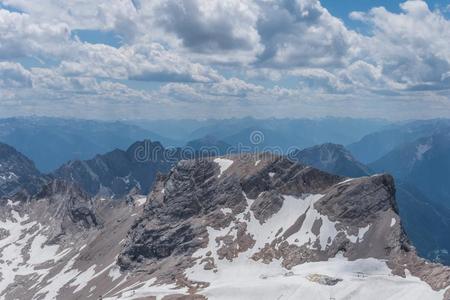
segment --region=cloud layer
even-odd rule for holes
[[[98,1],[76,0],[63,2],[54,0],[31,1],[21,0],[0,0],[0,98],[0,110],[3,115],[35,113],[72,116],[128,118],[157,117],[217,117],[247,115],[264,116],[316,117],[323,115],[344,115],[400,118],[450,116],[450,21],[444,12],[429,7],[425,1],[412,0],[401,3],[399,13],[390,12],[383,7],[374,7],[366,11],[353,11],[349,17],[361,27],[350,27],[334,16],[317,0],[169,0],[102,0]]]

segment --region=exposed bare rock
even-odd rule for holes
[[[320,284],[323,285],[333,286],[344,280],[338,278],[334,278],[326,275],[318,274],[311,274],[307,276],[307,279],[311,281],[311,282],[315,282]]]
[[[333,186],[319,202],[315,204],[315,208],[321,213],[329,216],[331,220],[336,220],[346,225],[350,225],[363,227],[371,223],[377,218],[379,213],[382,213],[388,210],[392,210],[397,211],[394,195],[395,195],[395,190],[393,178],[389,175],[380,175],[378,176],[366,177],[348,180],[343,183]]]
[[[275,191],[270,191],[268,192],[262,192],[258,197],[252,204],[250,209],[254,214],[255,218],[262,224],[265,220],[269,218],[274,214],[278,212],[281,208],[283,203],[283,198],[280,194]]]
[[[41,191],[33,197],[30,201],[47,200],[49,204],[47,212],[51,214],[53,218],[62,220],[63,229],[67,228],[71,223],[87,228],[98,226],[102,223],[101,222],[96,215],[92,199],[79,187],[74,183],[58,180],[52,180],[49,184],[45,185]]]

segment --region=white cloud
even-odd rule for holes
[[[35,21],[44,20],[47,22],[60,23],[65,23],[73,29],[98,29],[105,30],[115,28],[117,23],[122,19],[126,19],[135,16],[136,10],[131,1],[113,0],[98,0],[94,1],[88,0],[72,0],[68,1],[50,0],[28,1],[30,0],[2,0],[1,2],[11,7],[17,8],[21,11],[32,17]]]
[[[357,37],[355,33],[348,30],[340,20],[334,17],[315,0],[286,0],[284,1],[268,1],[262,3],[263,11],[258,23],[258,30],[261,36],[265,50],[259,57],[260,64],[277,68],[319,67],[328,68],[344,65],[347,56],[351,54],[353,40]]]
[[[0,9],[0,59],[12,59],[25,56],[42,56],[59,55],[61,52],[61,47],[66,43],[70,36],[70,31],[67,25],[63,23],[51,23],[47,22],[39,23],[35,23],[29,15],[14,12],[10,12],[4,9]]]
[[[354,13],[350,15],[356,20],[362,20],[372,26],[373,36],[364,38],[360,46],[363,54],[361,58],[381,70],[383,76],[394,82],[398,88],[403,87],[407,89],[418,89],[423,86],[443,88],[442,76],[450,70],[450,21],[443,16],[439,11],[431,11],[425,1],[406,1],[400,5],[403,12],[399,14],[392,13],[381,7],[372,9],[367,13]],[[449,90],[450,86],[446,85]]]
[[[226,1],[216,0],[205,1],[197,0],[186,0],[182,1],[163,1],[155,8],[158,16],[156,22],[161,25],[166,32],[175,34],[182,42],[185,47],[191,49],[195,52],[204,53],[214,53],[235,50],[253,51],[259,42],[259,36],[256,30],[256,23],[258,19],[258,6],[251,1],[233,0]]]
[[[98,44],[89,44],[85,43],[74,47],[74,51],[70,60],[62,61],[59,69],[61,73],[67,76],[83,76],[98,77],[116,79],[127,79],[143,81],[208,82],[219,80],[221,77],[216,71],[209,67],[197,63],[193,63],[174,52],[169,51],[161,45],[156,43],[146,44],[137,44],[130,46],[124,46],[117,49],[110,46]]]
[[[7,88],[26,88],[32,87],[32,81],[30,72],[23,68],[20,64],[7,62],[0,62],[0,87]]]
[[[388,12],[384,7],[377,7],[365,12],[351,12],[352,20],[364,22],[366,35],[350,29],[339,19],[330,14],[317,0],[233,0],[227,1],[175,0],[133,1],[111,0],[76,0],[63,2],[55,0],[30,1],[24,0],[0,0],[4,4],[18,8],[22,13],[0,9],[0,73],[1,97],[11,105],[15,99],[19,103],[39,101],[48,103],[52,100],[79,103],[94,102],[122,105],[131,102],[146,105],[163,102],[170,109],[182,109],[180,113],[196,111],[215,114],[222,106],[234,112],[256,104],[273,108],[266,112],[288,114],[300,111],[301,106],[311,113],[327,107],[334,113],[340,103],[352,102],[355,109],[359,106],[370,108],[375,114],[382,115],[373,104],[388,106],[389,97],[397,103],[411,103],[408,109],[420,107],[418,100],[432,103],[442,111],[449,109],[450,71],[450,22],[443,12],[431,10],[424,1],[407,1],[400,4],[401,13]],[[90,30],[94,33],[105,32],[119,35],[123,42],[119,47],[85,42],[74,37],[76,30]],[[31,68],[26,62],[30,57],[42,62],[39,68]],[[142,90],[132,86],[145,86],[147,82],[157,82]],[[119,106],[123,110],[134,111],[133,107]]]

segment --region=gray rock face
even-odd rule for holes
[[[251,250],[253,260],[264,263],[280,260],[283,266],[288,269],[303,263],[325,261],[341,253],[350,260],[373,258],[388,260],[393,270],[409,270],[418,274],[434,288],[439,289],[450,284],[445,276],[438,280],[431,280],[429,274],[436,271],[422,264],[410,245],[399,220],[393,178],[387,174],[348,180],[297,164],[283,157],[262,154],[225,157],[229,163],[224,171],[223,162],[212,159],[180,161],[167,176],[160,177],[147,201],[143,214],[130,229],[127,240],[117,262],[123,270],[145,269],[165,282],[178,282],[184,271],[197,263],[192,254],[208,245],[208,228],[230,228],[230,233],[215,237],[218,246],[216,253],[210,251],[201,260],[205,270],[217,271],[217,260],[225,259],[232,261],[242,252]],[[253,218],[262,226],[281,211],[289,196],[297,199],[299,207],[305,207],[303,214],[299,214],[296,221],[286,228],[272,228],[273,239],[268,240],[261,248],[256,249],[258,242],[248,228]],[[319,199],[309,203],[302,203],[308,196],[319,194]],[[311,234],[309,240],[299,241],[301,232]],[[450,275],[450,270],[441,266],[440,273]],[[330,230],[336,232],[324,240]],[[313,215],[316,221],[311,221]]]
[[[42,174],[37,170],[33,162],[22,154],[6,144],[0,143],[0,197],[5,196],[10,196],[24,189],[27,193],[34,193],[38,191],[42,184],[44,184],[46,180]]]
[[[372,173],[368,167],[356,160],[348,150],[344,146],[330,143],[319,145],[301,150],[295,151],[288,156],[293,160],[330,173],[348,177],[356,177],[367,176]]]
[[[269,192],[262,192],[258,197],[253,203],[250,208],[251,211],[253,211],[255,218],[261,223],[263,223],[275,213],[277,213],[281,208],[283,204],[284,198],[280,194],[275,191],[271,191]]]
[[[62,221],[63,230],[72,224],[86,228],[95,227],[101,225],[100,221],[96,215],[94,206],[91,198],[79,187],[76,184],[59,180],[52,180],[49,184],[45,185],[40,192],[33,196],[33,198],[29,201],[36,201],[40,199],[44,199],[48,201],[49,205],[47,212],[51,214],[53,218],[58,219]]]
[[[155,261],[172,255],[177,256],[190,255],[204,243],[199,237],[206,236],[206,224],[201,223],[202,218],[211,218],[211,222],[218,220],[223,223],[222,214],[217,209],[224,206],[233,208],[243,211],[245,200],[237,178],[229,177],[223,181],[218,178],[218,166],[210,160],[190,160],[188,161],[180,161],[167,177],[161,177],[150,195],[144,210],[144,216],[131,228],[129,239],[119,259],[119,264],[124,268],[129,268],[132,264],[137,265],[145,259]]]
[[[341,179],[336,176],[330,175],[314,169],[293,163],[283,157],[269,155],[262,157],[261,168],[254,168],[255,160],[253,156],[249,155],[240,159],[235,159],[227,176],[221,174],[217,163],[210,159],[180,161],[167,177],[161,177],[150,195],[142,217],[130,231],[129,239],[119,259],[119,264],[126,269],[138,265],[145,259],[154,261],[171,256],[188,256],[203,245],[207,226],[219,227],[228,224],[231,220],[219,210],[224,207],[230,208],[234,214],[243,212],[247,204],[244,194],[258,199],[252,207],[261,222],[278,211],[282,204],[280,193],[298,195],[321,192]]]
[[[148,193],[153,183],[158,172],[166,173],[178,159],[179,152],[164,149],[162,145],[158,142],[153,142],[146,140],[132,145],[125,151],[119,150],[118,149],[103,155],[97,155],[94,159],[83,161],[71,161],[57,169],[53,174],[57,178],[75,182],[83,188],[86,192],[92,196],[97,195],[122,197],[136,187],[143,193]]]
[[[378,175],[370,177],[351,179],[332,187],[325,196],[320,199],[315,205],[319,212],[328,216],[331,220],[336,220],[346,225],[354,225],[362,227],[372,223],[378,216],[378,214],[391,210],[397,213],[398,211],[395,200],[395,188],[393,178],[389,175]]]
[[[261,155],[260,163],[255,167],[256,158],[251,155],[232,158],[233,162],[226,174],[221,174],[217,163],[210,159],[180,161],[167,177],[161,177],[152,192],[146,205],[143,216],[130,232],[130,236],[118,263],[125,269],[141,264],[145,258],[152,261],[173,256],[189,256],[203,245],[207,226],[222,227],[230,223],[231,219],[219,210],[224,207],[231,209],[234,214],[243,212],[247,204],[244,195],[255,200],[250,208],[258,221],[262,223],[280,210],[283,204],[282,194],[300,197],[305,194],[325,193],[331,187],[344,179],[293,162],[284,157],[269,155]],[[357,203],[352,203],[356,213],[361,213],[361,219],[371,214],[370,210],[363,215],[361,211],[368,207],[357,208]],[[328,208],[325,200],[322,205],[324,210]],[[389,207],[392,203],[387,202],[383,204]],[[365,188],[354,190],[355,194]],[[334,199],[333,190],[329,198]],[[380,195],[380,201],[387,200]],[[349,201],[351,207],[352,198]]]

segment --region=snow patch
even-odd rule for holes
[[[221,208],[221,212],[224,214],[231,214],[232,212],[233,211],[229,208]]]
[[[112,281],[114,281],[120,277],[121,277],[121,275],[119,267],[115,266],[113,266],[109,271],[108,276],[112,278]]]
[[[234,161],[229,159],[220,158],[216,158],[215,160],[214,158],[214,162],[218,164],[220,168],[220,174],[217,176],[219,177],[232,165]]]
[[[7,204],[7,205],[12,207],[16,206],[20,204],[20,202],[18,201],[13,202],[12,200],[8,199]]]
[[[392,218],[391,221],[390,227],[392,227],[396,224],[397,220],[394,218]]]
[[[350,178],[345,180],[344,180],[338,183],[339,184],[344,184],[354,180],[356,178]]]
[[[30,254],[29,252],[30,257],[27,263],[29,264],[38,265],[46,262],[51,260],[58,261],[64,254],[64,252],[62,256],[57,254],[59,247],[58,245],[44,245],[45,242],[47,242],[47,237],[41,234],[39,234],[34,238],[30,248]]]
[[[159,285],[155,285],[156,279],[152,279],[145,282],[138,282],[119,291],[113,293],[113,295],[102,298],[108,300],[112,300],[139,299],[143,299],[146,297],[154,297],[158,300],[162,299],[162,297],[175,294],[188,294],[188,288],[178,289],[177,290],[177,286],[173,284]],[[117,286],[121,285],[119,283]]]
[[[138,206],[141,206],[145,204],[147,199],[146,197],[141,197],[137,199],[135,200],[137,201],[135,201]]]
[[[421,144],[417,146],[416,151],[416,159],[418,160],[422,160],[424,154],[429,151],[432,147],[431,145],[427,144]]]

